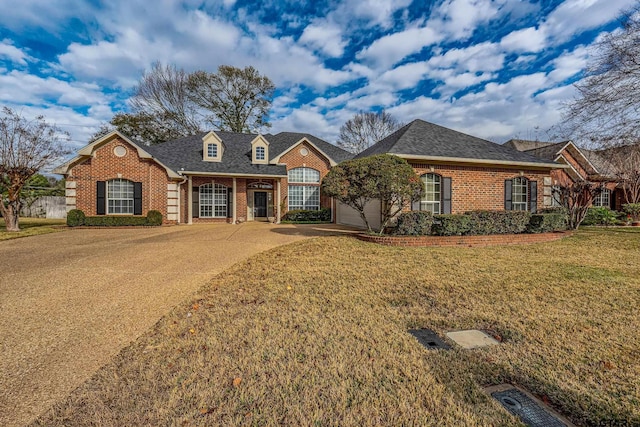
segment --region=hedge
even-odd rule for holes
[[[86,216],[82,210],[75,209],[68,212],[67,217],[67,225],[71,227],[80,226],[101,226],[105,227],[114,226],[158,226],[162,225],[163,217],[159,211],[155,210],[150,210],[146,217],[138,216]]]
[[[434,215],[434,222],[432,228],[432,234],[440,236],[451,236],[468,234],[470,221],[469,215],[455,214]]]
[[[418,236],[431,234],[431,232],[433,221],[433,215],[427,211],[412,211],[408,212],[404,212],[399,215],[397,219],[397,225],[395,230],[395,234],[409,236]]]
[[[610,209],[606,207],[592,207],[588,209],[584,219],[580,225],[616,225],[622,221],[618,221],[619,213]]]
[[[516,234],[526,232],[531,214],[526,211],[471,211],[465,213],[470,217],[468,234],[473,235],[508,234]]]
[[[282,221],[293,222],[331,222],[331,209],[327,208],[324,208],[319,210],[293,210],[289,211],[282,217]]]
[[[527,229],[527,233],[541,233],[563,231],[567,229],[567,218],[564,213],[557,212],[551,213],[532,214]]]

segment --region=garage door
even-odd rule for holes
[[[354,209],[340,202],[337,203],[336,222],[339,224],[352,226],[361,228],[365,228],[365,225],[358,212]],[[380,217],[380,200],[374,200],[365,205],[365,214],[370,225],[375,230],[379,229],[381,224]]]

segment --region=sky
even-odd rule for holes
[[[272,104],[270,133],[289,131],[311,133],[334,144],[342,124],[358,112],[386,110],[403,123],[418,118],[500,143],[512,138],[548,140],[547,130],[561,120],[563,104],[575,97],[574,83],[580,80],[593,44],[601,35],[618,29],[620,11],[636,5],[636,0],[549,0],[540,2],[507,0],[347,0],[343,1],[157,0],[0,0],[0,106],[9,106],[29,118],[41,115],[70,134],[73,149],[83,146],[102,123],[108,122],[116,112],[127,111],[127,101],[145,69],[156,61],[190,70],[216,71],[219,65],[254,66],[278,87]]]

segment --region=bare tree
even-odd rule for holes
[[[346,150],[355,154],[360,153],[375,143],[402,127],[404,124],[398,121],[383,110],[379,112],[360,112],[346,122],[341,127],[337,145]]]
[[[23,188],[29,179],[41,169],[62,158],[71,152],[64,146],[69,136],[62,132],[54,125],[48,124],[41,115],[30,121],[8,108],[4,106],[0,120],[0,185],[2,189],[2,199],[0,205],[0,212],[4,218],[7,231],[20,231],[19,224],[19,215],[22,203],[20,197]]]
[[[598,152],[599,156],[605,159],[611,170],[607,174],[615,178],[623,189],[624,198],[626,203],[640,203],[640,144],[632,144],[630,145],[607,148]]]
[[[594,198],[603,191],[603,185],[585,180],[579,180],[581,181],[561,183],[559,186],[554,187],[552,196],[566,209],[567,213],[569,229],[577,229],[584,219],[587,213],[588,209],[592,204]]]
[[[590,60],[585,71],[586,77],[575,85],[579,93],[578,97],[568,104],[565,111],[564,132],[577,139],[590,142],[600,147],[606,147],[624,145],[640,142],[640,5],[634,9],[624,13],[620,19],[622,25],[620,29],[604,35],[595,45],[590,53]]]
[[[257,132],[269,127],[268,118],[275,86],[268,77],[260,75],[256,69],[250,66],[243,69],[224,65],[218,68],[217,75],[203,71],[197,71],[189,75],[188,82],[190,100],[206,112],[205,122],[221,130],[237,132]]]

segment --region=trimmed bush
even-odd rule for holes
[[[445,214],[441,215],[435,215],[432,227],[432,233],[439,236],[446,236],[463,235],[468,234],[469,228],[470,218],[468,215],[452,214]]]
[[[630,204],[626,204],[622,205],[623,211],[629,215],[632,219],[634,221],[639,221],[640,219],[640,203],[628,203]]]
[[[558,212],[554,213],[550,213],[532,214],[527,229],[527,233],[540,233],[562,231],[567,230],[567,218],[563,213]]]
[[[163,217],[162,213],[156,210],[150,210],[147,214],[146,220],[146,224],[152,226],[158,226],[162,225],[163,221]]]
[[[431,212],[421,211],[412,211],[410,212],[402,212],[397,218],[397,226],[395,230],[395,235],[415,236],[430,235],[433,222],[433,216]]]
[[[614,225],[618,223],[618,213],[615,211],[613,211],[606,207],[592,207],[588,209],[584,219],[582,222],[582,225]]]
[[[83,211],[78,209],[71,209],[67,214],[66,222],[68,226],[73,227],[77,226],[81,226],[84,224],[85,220],[85,215]]]
[[[525,232],[529,223],[530,213],[526,211],[472,211],[465,213],[470,217],[468,234],[473,235],[508,234],[516,234]]]
[[[327,208],[324,208],[319,210],[293,210],[289,211],[282,217],[282,221],[290,222],[294,223],[315,222],[331,222],[331,209]]]
[[[137,216],[91,216],[85,218],[84,225],[87,226],[106,226],[104,227],[113,226],[143,226],[147,225],[147,217]]]

